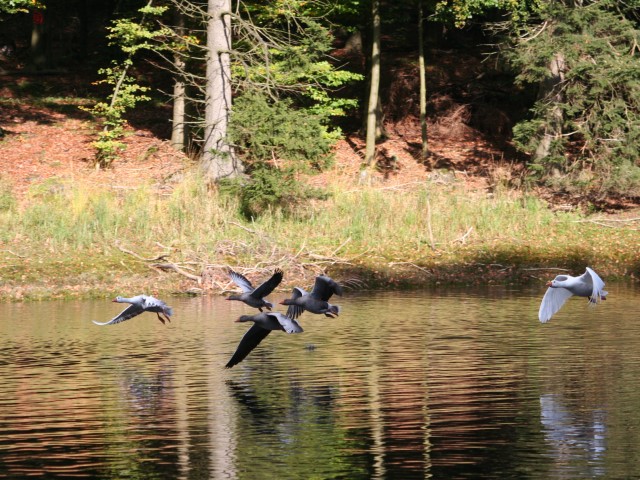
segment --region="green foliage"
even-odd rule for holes
[[[96,150],[95,161],[95,166],[101,168],[106,168],[124,152],[126,145],[121,141],[120,141],[123,135],[123,128],[120,126],[112,129],[105,129],[98,133],[98,139],[91,143]]]
[[[232,78],[238,89],[229,127],[229,139],[243,159],[247,172],[251,177],[239,195],[243,214],[248,217],[256,217],[271,207],[286,212],[318,194],[297,182],[294,173],[325,169],[332,160],[331,147],[340,136],[338,128],[330,129],[332,118],[345,115],[357,106],[357,100],[339,97],[335,92],[349,83],[363,80],[362,75],[338,69],[327,60],[327,53],[332,47],[333,38],[324,18],[328,5],[317,1],[281,0],[274,2],[243,2],[243,16],[251,19],[250,24],[237,21],[241,31],[251,32],[246,35],[239,35],[232,54]],[[266,40],[262,48],[256,48],[255,37],[260,36]]]
[[[363,76],[356,73],[344,70],[337,70],[326,61],[312,63],[303,73],[302,71],[298,77],[299,81],[306,83],[307,86],[303,93],[307,98],[313,101],[308,110],[311,114],[319,116],[327,126],[331,117],[336,117],[345,116],[356,109],[358,103],[356,99],[336,97],[332,95],[330,89],[338,88],[349,83],[364,80]]]
[[[39,8],[43,8],[38,1],[37,3],[32,0],[0,0],[0,13],[4,13],[13,14],[23,12],[27,12],[29,8],[33,8],[35,2]]]
[[[132,55],[141,50],[146,49],[154,49],[158,48],[158,43],[154,41],[166,34],[168,30],[165,27],[158,30],[151,30],[144,21],[144,15],[162,15],[169,7],[153,7],[147,6],[138,11],[143,14],[143,21],[135,21],[131,19],[119,19],[115,21],[112,26],[108,29],[110,33],[107,37],[114,43],[120,46],[123,52]]]
[[[129,58],[120,65],[115,64],[110,68],[100,69],[99,73],[106,77],[97,83],[105,83],[114,86],[114,92],[110,98],[110,103],[99,102],[91,108],[79,107],[102,119],[103,129],[98,135],[98,140],[92,143],[96,150],[96,163],[100,168],[108,167],[118,156],[124,148],[124,144],[119,140],[123,137],[125,121],[124,115],[127,110],[134,108],[139,101],[149,100],[149,97],[143,94],[148,88],[137,84],[135,78],[126,74],[133,61]]]
[[[276,160],[293,163],[298,170],[305,170],[312,166],[319,169],[327,166],[331,160],[331,147],[336,137],[330,135],[318,116],[304,110],[294,108],[290,98],[275,102],[257,92],[249,92],[236,99],[229,129],[230,141],[237,147],[249,166]]]
[[[250,92],[241,96],[236,100],[229,128],[230,141],[236,146],[238,154],[242,155],[250,177],[247,183],[242,184],[234,183],[226,185],[225,189],[236,193],[240,200],[240,211],[248,218],[255,218],[271,208],[289,212],[309,198],[317,198],[321,193],[307,187],[295,178],[295,173],[301,171],[309,171],[311,166],[317,169],[326,168],[331,160],[331,149],[334,139],[322,124],[319,117],[307,111],[293,108],[290,98],[274,102],[267,97],[256,92]]]
[[[447,23],[451,23],[460,28],[462,27],[473,18],[492,11],[501,11],[509,14],[514,26],[524,22],[532,16],[535,16],[545,9],[549,2],[542,0],[438,0],[433,17],[436,20]]]
[[[556,188],[600,196],[611,194],[640,196],[640,154],[637,148],[640,137],[640,59],[637,54],[638,42],[636,24],[625,18],[616,8],[610,8],[607,2],[597,2],[581,7],[568,7],[558,3],[548,10],[544,26],[532,27],[532,34],[524,41],[519,41],[511,57],[512,63],[519,73],[517,79],[523,85],[544,85],[550,78],[549,62],[560,51],[566,64],[563,81],[551,88],[543,89],[541,97],[531,111],[531,118],[514,127],[514,141],[521,150],[530,153],[534,151],[550,122],[561,116],[563,137],[556,140],[550,155],[537,161],[533,166],[536,176]]]
[[[245,180],[225,181],[221,182],[221,192],[235,196],[239,199],[239,211],[246,219],[254,219],[266,213],[276,210],[289,214],[294,212],[309,199],[325,199],[328,195],[319,189],[309,187],[302,183],[296,178],[294,169],[290,168],[279,169],[265,164],[258,164],[251,173],[251,177]]]
[[[257,32],[269,39],[268,58],[259,58],[252,65],[246,62],[247,55],[255,55],[254,36],[248,36],[234,45],[234,49],[238,52],[237,58],[245,60],[232,64],[232,75],[235,82],[239,83],[245,91],[258,89],[269,92],[273,98],[291,98],[296,106],[308,108],[308,112],[321,118],[325,125],[329,125],[330,118],[345,115],[357,106],[357,100],[337,97],[335,91],[350,83],[364,80],[361,74],[339,69],[327,61],[327,53],[332,47],[333,37],[326,23],[321,20],[326,13],[326,5],[316,1],[288,0],[267,4],[259,1],[257,5],[245,4]]]
[[[114,86],[114,93],[110,98],[110,103],[102,102],[95,105],[91,112],[98,116],[104,117],[104,125],[113,128],[121,126],[124,120],[123,116],[126,111],[134,107],[140,101],[149,100],[149,97],[140,93],[150,90],[148,88],[137,84],[136,78],[126,75],[128,68],[132,65],[132,61],[128,58],[123,65],[115,65],[110,68],[100,69],[98,73],[106,77],[97,83],[105,83]]]
[[[112,26],[108,28],[109,34],[106,36],[111,40],[112,44],[120,47],[122,51],[131,57],[137,52],[145,49],[152,50],[166,49],[168,46],[161,43],[165,36],[171,33],[169,27],[161,27],[157,29],[151,29],[149,19],[163,15],[170,8],[165,6],[155,7],[148,5],[138,10],[142,16],[140,20],[128,18],[117,19],[113,22]]]
[[[103,128],[93,145],[96,149],[96,165],[103,168],[108,167],[119,155],[126,146],[119,140],[123,137],[125,121],[124,116],[126,111],[134,108],[138,102],[151,99],[143,93],[150,89],[138,84],[136,78],[128,74],[134,64],[133,59],[135,54],[142,50],[159,49],[158,39],[167,34],[168,29],[164,27],[154,31],[148,27],[148,17],[160,16],[167,11],[168,7],[163,6],[155,7],[149,4],[138,11],[142,16],[141,20],[137,21],[127,18],[115,20],[109,30],[107,37],[127,55],[125,60],[120,63],[114,61],[112,67],[101,69],[97,72],[105,77],[100,83],[105,83],[113,86],[113,92],[108,102],[100,102],[90,109],[83,109],[102,119]]]

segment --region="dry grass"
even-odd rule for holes
[[[316,274],[325,271],[343,278],[358,278],[370,286],[412,285],[439,282],[520,281],[539,274],[537,269],[547,267],[581,270],[588,264],[606,276],[624,276],[639,272],[640,245],[635,221],[604,226],[576,213],[553,212],[540,200],[508,192],[467,191],[463,184],[417,183],[393,187],[346,188],[334,185],[329,200],[316,202],[290,216],[276,210],[250,223],[238,216],[236,201],[206,188],[197,175],[183,180],[169,195],[148,186],[127,190],[98,189],[82,183],[55,190],[46,185],[22,207],[8,200],[0,218],[1,259],[4,279],[0,294],[6,298],[43,298],[59,296],[105,295],[124,290],[183,291],[195,288],[219,292],[230,286],[224,270],[229,264],[245,273],[265,274],[278,266],[287,272],[283,288],[296,284],[308,285]],[[0,199],[11,196],[5,187]]]

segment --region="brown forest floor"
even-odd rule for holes
[[[127,126],[124,141],[126,148],[109,169],[96,169],[93,165],[94,151],[92,144],[96,137],[95,124],[70,100],[68,104],[31,104],[17,100],[0,104],[0,177],[11,184],[17,197],[23,199],[31,187],[51,178],[63,180],[88,179],[98,186],[113,188],[130,188],[144,184],[165,185],[168,180],[194,164],[193,159],[173,149],[167,140],[158,135],[154,124],[147,126],[142,123]],[[400,123],[385,125],[386,139],[378,144],[378,171],[373,181],[390,187],[422,181],[433,175],[455,175],[457,182],[463,182],[470,190],[489,189],[498,184],[518,186],[524,173],[524,167],[477,131],[462,124],[430,125],[429,147],[430,155],[427,161],[420,160],[420,132],[417,120],[409,118]],[[316,185],[326,185],[332,182],[353,182],[357,179],[364,153],[364,138],[355,134],[349,134],[335,145],[335,164],[329,171],[310,177],[309,182]],[[566,209],[573,208],[580,203],[580,199],[566,199],[541,189],[538,194],[555,202],[558,208]],[[0,97],[11,98],[16,96],[6,85],[17,79],[0,76]],[[635,207],[630,203],[616,202],[613,207]],[[624,211],[618,211],[619,215],[625,216]]]
[[[161,183],[192,163],[191,159],[173,149],[168,141],[157,137],[151,129],[128,126],[124,141],[126,148],[119,159],[108,169],[97,170],[93,166],[95,128],[85,115],[70,115],[60,112],[60,106],[32,105],[17,102],[13,104],[3,104],[0,109],[0,127],[4,133],[0,145],[0,176],[12,184],[17,197],[23,197],[32,185],[54,177],[60,179],[88,178],[97,185],[126,188],[146,183]],[[501,154],[480,138],[465,138],[454,141],[430,140],[430,149],[440,161],[434,167],[452,169],[471,186],[486,189],[496,168],[492,160]],[[387,139],[379,145],[381,170],[377,177],[379,181],[391,185],[414,182],[427,178],[434,166],[416,162],[416,152],[421,138],[411,131],[397,132],[394,126],[389,126]],[[364,139],[350,135],[335,146],[335,165],[330,174],[313,176],[312,183],[323,184],[329,182],[336,169],[346,174],[348,178],[357,178],[364,148]],[[10,97],[6,89],[0,88],[0,96]],[[7,79],[0,78],[0,84]]]
[[[79,177],[87,178],[99,185],[127,188],[150,182],[161,181],[183,169],[188,159],[182,154],[174,150],[167,141],[159,138],[149,129],[128,127],[124,141],[126,147],[121,159],[113,163],[113,168],[98,170],[93,167],[94,149],[91,144],[95,139],[95,128],[88,115],[80,110],[71,99],[68,103],[32,104],[16,99],[16,103],[3,103],[0,107],[0,126],[4,134],[0,143],[0,176],[13,185],[14,191],[19,198],[24,196],[32,185],[40,183],[49,178],[67,179],[72,180]],[[21,80],[13,77],[0,77],[0,97],[15,98],[15,92],[8,86]]]
[[[96,170],[93,166],[95,126],[87,113],[78,108],[78,102],[92,81],[81,75],[61,78],[43,75],[34,76],[0,75],[0,98],[5,99],[0,108],[0,177],[11,184],[18,198],[23,198],[31,186],[51,178],[72,180],[81,177],[109,188],[129,188],[149,183],[162,185],[185,168],[193,165],[193,159],[174,150],[165,138],[169,132],[168,110],[159,114],[157,109],[142,110],[142,115],[128,125],[124,141],[126,148],[109,169]],[[429,159],[423,162],[420,157],[420,127],[417,119],[410,115],[397,122],[385,125],[386,139],[378,144],[378,172],[374,181],[390,186],[418,182],[432,175],[453,175],[470,189],[489,189],[498,184],[518,187],[524,175],[524,164],[516,158],[507,142],[498,144],[465,123],[465,114],[459,114],[461,108],[454,108],[429,125]],[[351,182],[356,180],[364,154],[364,138],[356,134],[349,134],[335,146],[335,165],[327,172],[309,178],[312,184],[323,185],[336,181]],[[580,198],[568,198],[540,189],[538,195],[551,201],[552,206],[563,209],[573,208],[580,204]],[[617,210],[621,207],[637,207],[632,202],[614,201],[609,205]],[[19,92],[24,85],[28,85],[33,94],[26,97]],[[627,216],[622,209],[617,214]]]
[[[0,126],[5,134],[0,139],[0,176],[13,184],[15,193],[23,197],[31,185],[52,177],[61,179],[88,178],[98,185],[125,188],[144,183],[161,183],[192,163],[191,159],[173,150],[166,139],[170,133],[170,109],[142,103],[130,123],[125,140],[126,148],[119,160],[106,170],[96,170],[93,166],[95,127],[87,113],[78,108],[78,101],[90,107],[89,97],[109,95],[103,86],[95,85],[95,69],[58,75],[40,75],[0,74],[0,97],[6,100],[0,106]],[[452,172],[471,188],[486,188],[497,182],[513,182],[522,172],[521,163],[505,160],[504,145],[497,147],[476,130],[468,126],[469,116],[468,106],[452,100],[449,95],[435,95],[429,107],[438,116],[429,127],[430,158],[424,163],[420,158],[420,125],[415,117],[414,78],[413,66],[402,63],[391,67],[388,77],[394,79],[386,88],[389,107],[386,117],[391,119],[385,127],[386,140],[380,143],[377,180],[390,186],[424,180],[435,170]],[[312,177],[311,183],[323,184],[336,179],[336,170],[344,174],[339,178],[351,181],[357,178],[364,151],[364,139],[356,134],[351,134],[335,146],[335,165],[330,172]],[[437,60],[438,70],[429,73],[445,91],[451,84],[464,83],[476,75],[479,63],[472,55],[464,62],[447,63],[450,56],[445,55]]]

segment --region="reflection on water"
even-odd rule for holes
[[[561,396],[550,394],[540,396],[541,420],[545,433],[545,438],[553,448],[550,454],[554,460],[554,464],[558,465],[562,470],[566,470],[577,459],[583,457],[584,463],[592,468],[588,473],[589,477],[598,476],[603,476],[605,472],[602,461],[606,449],[605,445],[606,433],[605,412],[600,409],[591,411],[587,418],[580,419],[578,414],[574,414],[564,405]],[[574,472],[577,476],[586,473],[579,468]]]
[[[300,318],[306,332],[297,336],[270,336],[243,362],[229,371],[223,368],[247,327],[232,321],[249,307],[217,298],[172,299],[176,319],[169,325],[160,326],[154,316],[145,315],[113,327],[97,327],[90,320],[112,318],[119,306],[99,301],[0,305],[0,380],[0,477],[173,479],[426,478],[444,479],[471,478],[633,478],[640,469],[639,426],[640,331],[634,287],[612,286],[607,304],[589,310],[582,301],[569,302],[551,322],[542,326],[536,319],[542,289],[488,288],[477,292],[445,290],[348,296],[340,301],[344,312],[337,320],[306,314]]]

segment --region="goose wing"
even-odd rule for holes
[[[304,309],[302,306],[296,305],[289,305],[288,310],[287,308],[286,316],[292,319],[296,319],[303,313]],[[294,300],[308,294],[305,290],[299,287],[293,287],[292,293],[291,300]]]
[[[289,334],[300,333],[304,331],[297,321],[281,313],[277,312],[272,312],[267,314],[267,315],[276,319],[282,327],[285,332]]]
[[[279,269],[276,269],[273,275],[259,286],[252,292],[251,296],[261,299],[265,297],[271,293],[281,282],[283,277],[283,271]]]
[[[324,301],[328,301],[334,293],[342,297],[342,288],[339,284],[329,277],[324,275],[320,276],[316,277],[315,283],[312,291],[311,296],[320,300]]]
[[[164,313],[167,317],[171,317],[173,313],[173,309],[170,307],[163,301],[152,296],[145,295],[143,298],[143,310],[148,311],[159,313]]]
[[[549,287],[546,292],[542,300],[539,310],[539,318],[540,322],[545,323],[563,306],[567,299],[574,295],[570,291],[564,288],[557,287],[555,288]]]
[[[145,295],[143,298],[144,302],[143,303],[143,307],[145,310],[153,308],[157,308],[164,309],[168,308],[166,303],[163,301],[152,296]]]
[[[224,368],[231,368],[246,358],[252,350],[256,348],[264,338],[268,337],[270,330],[265,329],[254,323],[243,336],[235,352]]]
[[[131,304],[126,308],[118,315],[112,319],[107,322],[103,322],[103,323],[93,320],[93,323],[101,326],[115,324],[128,320],[144,312],[144,308],[138,304]]]
[[[588,283],[592,284],[592,293],[590,298],[590,302],[595,304],[599,302],[606,297],[607,293],[604,289],[605,285],[604,281],[599,277],[597,273],[590,268],[586,266],[586,271],[583,276],[588,278]]]
[[[245,277],[243,275],[232,270],[229,270],[229,275],[232,280],[237,286],[241,288],[242,291],[246,293],[250,293],[254,290],[252,285],[250,281]]]

